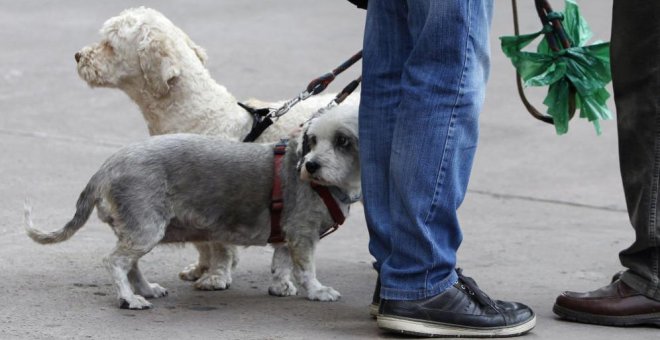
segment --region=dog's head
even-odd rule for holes
[[[172,82],[180,75],[183,60],[203,64],[207,57],[203,49],[197,45],[181,30],[159,12],[149,8],[140,7],[125,10],[118,15],[107,20],[100,31],[102,37],[101,41],[82,48],[75,56],[79,76],[93,87],[109,87],[113,88],[130,86],[145,90],[154,97],[161,97],[168,93]]]
[[[336,186],[352,197],[358,197],[361,191],[360,186],[360,173],[358,127],[358,117],[355,107],[341,105],[310,121],[299,138],[297,151],[300,156],[299,168],[301,179],[328,186]]]

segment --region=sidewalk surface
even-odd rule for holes
[[[368,238],[361,206],[356,205],[344,227],[321,243],[316,257],[319,279],[343,293],[340,301],[333,303],[309,302],[301,296],[278,298],[267,295],[271,250],[265,246],[243,249],[232,287],[224,292],[199,292],[176,277],[179,270],[196,259],[193,247],[159,247],[142,259],[145,276],[169,289],[169,297],[154,300],[154,309],[146,311],[118,310],[111,281],[100,260],[112,250],[116,237],[94,214],[86,226],[68,242],[46,247],[30,241],[22,228],[24,198],[30,196],[38,228],[59,229],[72,215],[79,192],[106,157],[125,144],[147,138],[147,130],[137,106],[120,90],[90,89],[75,73],[74,52],[99,38],[97,31],[106,19],[137,3],[126,1],[0,1],[0,294],[0,338],[54,339],[205,339],[349,339],[394,338],[380,331],[367,313],[375,280],[367,247]],[[551,126],[535,121],[525,111],[515,91],[514,69],[500,51],[497,37],[513,33],[510,2],[496,1],[492,35],[492,71],[481,121],[481,139],[468,194],[460,211],[464,236],[458,264],[494,298],[524,301],[536,311],[539,325],[525,339],[657,339],[660,332],[652,328],[615,328],[584,325],[560,321],[550,312],[556,296],[563,290],[589,290],[604,285],[620,267],[617,253],[631,243],[634,234],[628,222],[618,168],[616,125],[612,121],[603,123],[603,135],[598,137],[586,121],[575,119],[567,136],[556,136]],[[147,1],[142,3],[160,10],[208,51],[211,75],[240,99],[254,97],[270,101],[296,95],[313,78],[329,70],[361,48],[364,13],[345,1],[312,0],[214,1]],[[579,1],[597,39],[610,40],[611,1]],[[530,1],[521,6],[521,32],[536,32],[540,27]],[[359,72],[359,67],[340,77],[328,91],[337,91]],[[531,100],[541,106],[543,91],[531,91]],[[552,1],[557,10],[563,8],[562,2]]]

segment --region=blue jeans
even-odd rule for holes
[[[478,140],[478,117],[484,98],[489,69],[489,31],[492,13],[492,0],[375,0],[369,2],[363,48],[363,78],[360,109],[360,147],[364,204],[370,237],[369,250],[376,260],[374,266],[381,278],[381,297],[385,299],[410,300],[426,298],[440,293],[458,281],[455,270],[457,249],[463,239],[456,213],[464,197]]]

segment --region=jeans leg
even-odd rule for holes
[[[406,11],[404,19],[398,16],[398,23],[405,22],[405,30],[394,24],[396,31],[389,34],[408,36],[410,40],[402,68],[390,74],[400,74],[399,83],[391,82],[397,101],[384,100],[397,106],[378,112],[392,131],[375,131],[377,125],[365,126],[366,122],[361,119],[361,153],[365,152],[362,138],[370,133],[389,139],[379,150],[368,148],[366,152],[385,152],[387,147],[391,151],[381,158],[381,176],[378,180],[381,195],[376,198],[369,187],[375,181],[369,167],[370,156],[363,156],[365,210],[371,237],[370,247],[380,269],[381,297],[386,299],[405,300],[420,299],[438,294],[456,282],[456,252],[462,239],[456,212],[462,201],[466,190],[478,137],[478,116],[484,97],[485,86],[489,69],[489,50],[488,35],[492,12],[492,0],[457,0],[449,1],[413,0],[409,1],[374,1],[370,3],[366,29],[369,30],[369,16],[376,16],[381,3],[395,4]],[[384,99],[372,96],[372,89],[384,86],[366,82],[363,86],[361,112],[362,119],[372,106],[371,101]],[[383,220],[374,219],[373,213],[381,209]],[[377,207],[372,206],[374,198],[381,203]],[[393,46],[380,46],[386,51]],[[369,60],[363,61],[367,67]]]
[[[660,15],[660,3],[654,1],[632,0],[614,0],[611,46],[611,60],[615,101],[617,109],[620,165],[622,178],[630,220],[636,234],[635,242],[627,249],[620,253],[621,263],[629,269],[622,275],[622,280],[636,290],[652,298],[660,299],[659,259],[660,227],[658,220],[658,195],[660,180],[660,25],[656,18]]]
[[[390,238],[391,222],[389,202],[389,169],[391,146],[395,120],[394,111],[400,101],[400,81],[404,63],[411,48],[411,44],[406,22],[407,6],[404,1],[373,1],[369,5],[366,22],[363,51],[362,84],[359,121],[360,147],[360,157],[362,176],[363,201],[370,238],[369,249],[376,260],[374,267],[378,272],[383,261],[390,253]]]

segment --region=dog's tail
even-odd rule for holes
[[[25,228],[29,237],[36,242],[42,244],[49,244],[58,243],[69,239],[84,225],[94,209],[96,199],[93,194],[93,187],[89,183],[80,195],[76,205],[76,211],[74,216],[64,227],[59,230],[48,232],[44,232],[34,228],[31,215],[32,211],[29,200],[27,198],[24,205],[24,212]]]

